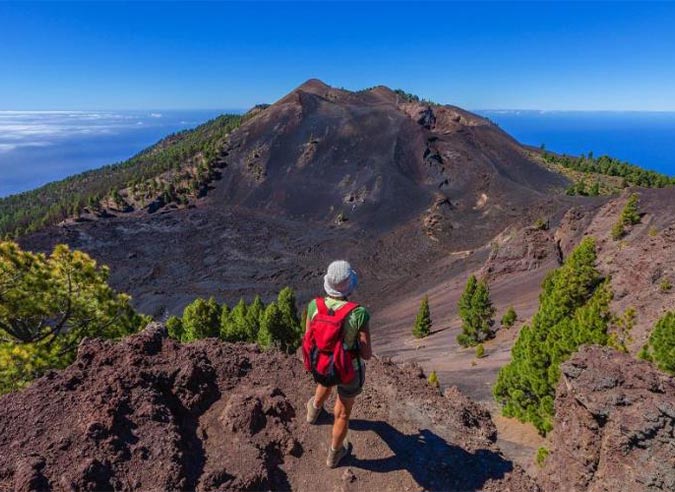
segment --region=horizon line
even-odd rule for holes
[[[0,109],[0,114],[4,114],[8,115],[15,114],[74,114],[90,112],[115,112],[136,111],[140,112],[161,111],[203,111],[246,112],[260,104],[269,104],[267,103],[257,103],[249,108],[221,107],[206,108],[204,107],[178,107],[168,108],[164,107],[140,108],[89,108],[67,109]],[[675,113],[675,108],[671,109],[558,109],[536,108],[471,108],[459,106],[449,103],[433,103],[442,106],[454,106],[468,111],[477,112],[537,112],[560,113],[564,112],[591,113]]]

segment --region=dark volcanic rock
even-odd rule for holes
[[[541,474],[541,481],[546,490],[555,491],[675,491],[675,381],[649,364],[608,348],[593,346],[584,348],[562,366],[562,377],[556,394],[556,415],[550,453]]]
[[[299,359],[274,351],[262,352],[253,345],[232,345],[209,339],[183,346],[167,338],[164,327],[154,324],[141,333],[117,343],[90,339],[81,344],[76,361],[66,369],[41,378],[25,390],[0,397],[0,490],[387,490],[537,490],[534,484],[519,467],[504,459],[494,445],[494,428],[488,412],[453,389],[444,397],[422,379],[390,363],[371,360],[368,365],[367,384],[354,409],[349,438],[354,453],[340,469],[325,469],[332,417],[327,412],[315,427],[304,423],[305,404],[314,388]]]

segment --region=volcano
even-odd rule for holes
[[[565,209],[569,201],[559,193],[568,183],[567,179],[544,168],[519,144],[490,121],[455,107],[426,104],[407,94],[381,86],[358,92],[336,89],[312,79],[268,107],[251,112],[244,123],[229,135],[220,152],[221,179],[213,182],[208,194],[189,209],[142,210],[130,213],[107,213],[102,220],[65,223],[22,239],[30,249],[48,249],[59,241],[84,250],[111,266],[113,285],[132,294],[139,309],[155,316],[176,313],[196,296],[214,295],[221,301],[233,302],[256,293],[270,294],[285,284],[293,286],[303,299],[315,293],[324,264],[334,257],[350,258],[362,272],[364,300],[377,304],[388,285],[405,276],[434,275],[438,260],[452,252],[480,248],[510,224],[524,225]]]

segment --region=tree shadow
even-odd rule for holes
[[[449,443],[428,429],[424,429],[415,434],[408,435],[402,433],[384,421],[356,420],[350,421],[350,429],[357,431],[373,431],[386,443],[393,453],[391,457],[374,459],[362,459],[352,455],[345,464],[354,467],[377,473],[385,473],[397,470],[407,470],[419,486],[427,490],[450,490],[473,491],[481,490],[488,479],[500,479],[513,469],[513,464],[494,451],[483,449],[471,453],[458,446]]]
[[[449,326],[443,326],[445,327],[434,329],[436,330],[431,330],[428,336],[429,336],[446,331],[452,328]]]

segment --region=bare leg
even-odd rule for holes
[[[330,395],[332,389],[331,387],[327,387],[317,384],[314,399],[314,404],[315,408],[321,408]]]
[[[335,405],[334,412],[334,421],[332,433],[332,440],[331,444],[332,448],[336,450],[341,448],[348,431],[350,414],[355,400],[355,398],[346,398],[338,395]]]

